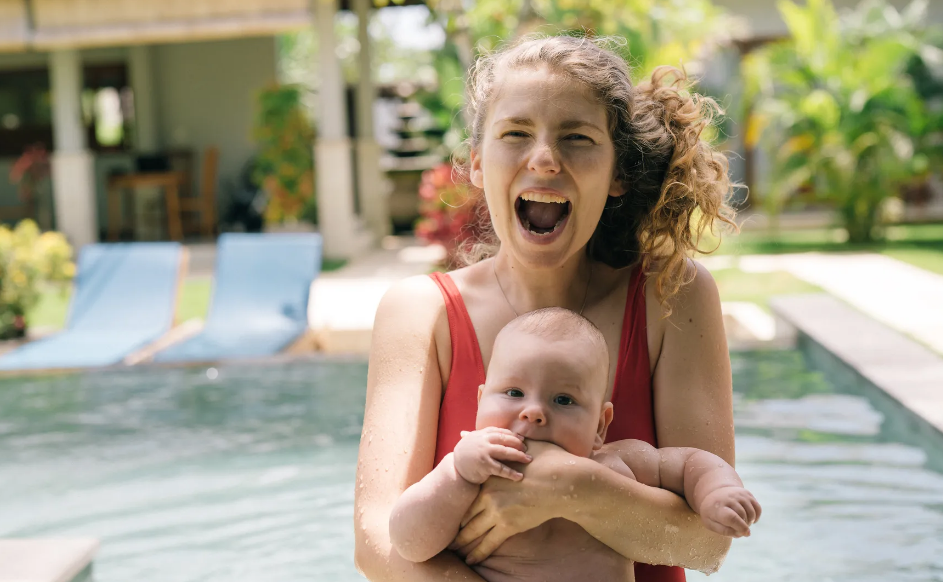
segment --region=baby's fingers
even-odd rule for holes
[[[719,523],[732,529],[739,535],[735,536],[749,535],[749,525],[742,515],[728,507],[723,509],[717,514],[716,519]],[[736,505],[733,507],[741,509],[739,511],[745,511],[742,507]]]
[[[489,450],[489,454],[491,458],[496,460],[523,463],[529,463],[532,459],[532,457],[524,452],[515,448],[507,447],[499,445],[494,445]]]
[[[526,451],[526,446],[518,436],[512,433],[508,434],[500,433],[495,433],[488,435],[488,442],[493,444],[518,450],[519,451]]]
[[[514,481],[519,481],[523,478],[523,474],[514,470],[500,462],[493,459],[489,462],[490,469],[490,473],[495,476],[500,477]]]
[[[728,537],[737,538],[742,537],[736,530],[711,519],[705,517],[703,520],[704,525],[711,531]]]

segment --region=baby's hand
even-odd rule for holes
[[[762,511],[759,504],[751,493],[742,487],[723,487],[708,494],[701,503],[700,512],[702,520],[708,529],[717,533],[736,538],[750,535],[750,526],[759,520]]]
[[[454,465],[459,474],[470,483],[481,484],[493,475],[517,481],[524,477],[521,473],[510,468],[500,461],[527,463],[533,459],[524,452],[526,447],[521,436],[507,429],[490,427],[470,432],[462,431],[461,439],[454,449]]]

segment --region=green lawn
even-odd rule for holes
[[[748,273],[736,268],[729,268],[710,271],[717,284],[722,301],[744,301],[756,303],[769,312],[769,300],[772,296],[782,295],[823,292],[820,288],[795,277],[789,273],[782,271],[777,271],[769,273]]]
[[[842,240],[844,231],[839,228],[790,230],[777,233],[748,231],[737,235],[733,234],[724,236],[722,245],[715,254],[774,254],[812,252],[872,252],[885,255],[943,275],[943,224],[923,224],[887,227],[886,241],[867,244],[850,244]]]
[[[64,326],[67,314],[70,291],[69,286],[61,289],[50,288],[41,292],[39,301],[36,307],[28,312],[26,316],[27,322],[30,327],[49,327],[60,328]],[[208,279],[186,279],[182,286],[176,312],[176,322],[182,322],[195,318],[205,318],[208,311],[212,290],[212,281]],[[336,270],[345,265],[347,261],[339,260],[325,260],[321,268],[324,272]]]

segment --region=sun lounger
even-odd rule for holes
[[[74,290],[65,331],[33,342],[0,357],[0,370],[84,368],[120,364],[126,356],[158,339],[170,329],[173,321],[184,253],[183,247],[176,243],[126,243],[122,244],[95,244],[84,247],[80,253]]]
[[[316,233],[297,234],[224,234],[219,238],[214,290],[208,317],[202,333],[157,353],[154,362],[209,362],[228,359],[265,357],[280,352],[307,330],[307,307],[311,283],[320,271],[321,259],[321,238]]]

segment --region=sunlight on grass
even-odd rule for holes
[[[812,252],[830,253],[853,252],[871,252],[885,255],[943,275],[943,224],[894,225],[886,229],[884,241],[865,244],[850,244],[845,241],[844,230],[839,228],[786,230],[774,233],[769,231],[747,231],[737,235],[725,235],[717,254],[725,255],[776,254]]]
[[[765,310],[769,311],[769,300],[772,296],[808,293],[824,292],[821,288],[801,280],[784,271],[776,271],[768,273],[749,273],[734,268],[713,270],[711,273],[717,283],[722,301],[746,301],[758,304]]]

